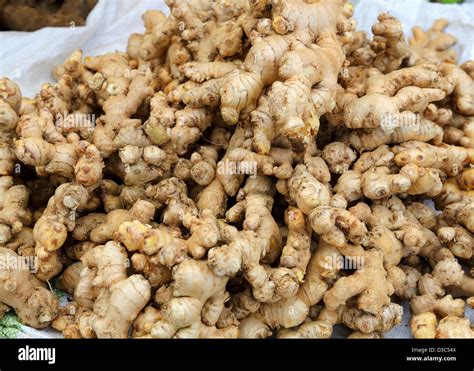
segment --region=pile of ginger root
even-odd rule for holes
[[[166,0],[170,15],[152,9],[143,15],[145,33],[130,35],[126,51],[90,57],[76,50],[53,72],[57,82],[44,84],[35,98],[22,98],[19,87],[7,78],[0,79],[0,255],[1,259],[0,312],[15,311],[24,323],[37,328],[51,326],[68,338],[331,338],[336,325],[345,327],[350,338],[380,338],[402,322],[403,302],[409,303],[411,332],[415,338],[473,338],[474,331],[464,311],[474,303],[474,61],[458,65],[456,53],[451,50],[457,39],[444,31],[449,22],[438,19],[429,30],[414,28],[411,38],[405,39],[401,22],[389,14],[380,14],[369,35],[357,29],[351,4],[345,0]],[[72,298],[66,306],[59,306],[49,287],[65,290]],[[24,260],[35,261],[35,271],[27,272],[7,262]]]

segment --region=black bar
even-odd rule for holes
[[[274,339],[260,340],[69,340],[53,339],[27,340],[0,340],[0,371],[23,369],[56,369],[61,370],[72,367],[88,367],[102,365],[107,366],[107,370],[114,366],[133,366],[132,371],[136,370],[138,365],[147,364],[154,365],[153,369],[158,369],[164,364],[184,364],[188,362],[221,365],[221,369],[228,369],[228,362],[234,362],[239,365],[244,365],[243,361],[266,361],[262,364],[280,364],[284,361],[289,361],[296,366],[301,367],[302,363],[313,365],[304,369],[320,369],[324,365],[324,371],[329,371],[328,367],[340,368],[342,366],[382,370],[399,366],[405,369],[429,369],[474,370],[474,340],[403,340],[389,339],[367,340],[334,339],[328,340],[278,340]],[[33,348],[55,348],[55,364],[50,364],[46,361],[18,360],[21,347],[24,357],[27,345],[29,351]],[[421,357],[415,360],[408,360],[407,357]],[[453,361],[444,357],[457,357]]]

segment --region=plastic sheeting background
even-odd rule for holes
[[[160,9],[167,12],[167,8],[162,0],[101,0],[88,17],[86,27],[46,28],[32,33],[18,32],[0,32],[0,76],[7,76],[19,84],[25,97],[33,97],[39,90],[42,83],[54,81],[51,73],[52,67],[61,64],[73,50],[82,49],[85,55],[98,55],[117,50],[125,51],[128,37],[132,32],[143,32],[142,15],[147,9]],[[412,26],[418,25],[425,29],[429,27],[435,19],[443,17],[451,21],[447,31],[459,39],[455,49],[460,56],[459,61],[474,60],[474,3],[465,3],[461,5],[445,5],[428,3],[423,0],[359,0],[355,6],[355,18],[358,23],[358,28],[369,32],[379,13],[388,12],[400,19],[403,23],[406,36],[410,35]],[[389,333],[384,337],[411,337],[408,323],[410,315],[408,305],[404,302],[404,311],[403,322]],[[335,331],[334,337],[346,336],[350,331],[339,326]],[[474,322],[474,312],[468,309],[467,314]]]

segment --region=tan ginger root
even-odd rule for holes
[[[204,82],[200,85],[193,85],[190,89],[186,89],[183,93],[180,99],[185,104],[190,107],[198,108],[202,107],[217,108],[220,104],[220,88],[224,79],[223,77],[219,78],[213,79]],[[183,85],[189,84],[189,81]]]
[[[400,242],[402,249],[402,256],[408,256],[418,253],[427,242],[428,238],[422,226],[418,224],[416,218],[407,212],[399,200],[393,196],[388,201],[383,199],[371,207],[364,203],[359,203],[349,209],[349,211],[366,224],[371,232],[366,242],[374,247],[383,250],[387,255],[387,261],[393,261],[400,258]],[[398,277],[395,281],[399,282],[401,272],[391,272],[389,269],[389,274],[394,273]],[[394,264],[389,264],[388,268]],[[393,238],[395,233],[395,239]]]
[[[262,245],[261,249],[266,252],[263,257],[263,262],[272,264],[281,252],[282,244],[279,228],[272,215],[271,212],[273,206],[275,190],[270,178],[261,176],[248,179],[245,185],[239,192],[237,196],[237,203],[226,212],[226,221],[232,223],[242,221],[244,230],[255,232],[257,237],[261,240]]]
[[[349,202],[359,199],[364,196],[370,199],[382,199],[394,194],[403,193],[413,195],[426,193],[429,196],[434,196],[441,192],[442,186],[440,176],[437,170],[426,168],[420,168],[415,164],[400,164],[402,167],[397,174],[393,174],[396,170],[395,164],[393,160],[395,156],[387,146],[382,146],[371,152],[363,153],[354,165],[353,170],[347,171],[342,174],[338,180],[334,188],[335,192]]]
[[[395,293],[398,297],[405,299],[410,299],[416,295],[418,291],[418,282],[421,277],[421,273],[416,269],[407,265],[402,265],[398,266],[392,266],[387,268],[387,278],[394,287]]]
[[[474,76],[474,62],[473,60],[469,60],[465,62],[460,66],[472,79]]]
[[[232,18],[236,19],[235,16],[228,20],[216,20],[210,19],[205,21],[196,14],[196,8],[185,2],[177,1],[167,1],[172,15],[176,18],[180,25],[181,36],[186,42],[187,47],[192,53],[196,62],[206,62],[221,58],[231,57],[237,54],[241,51],[243,44],[242,40],[243,30]],[[213,6],[208,10],[212,14]]]
[[[147,196],[163,205],[167,205],[163,211],[162,216],[163,223],[169,226],[179,226],[183,224],[185,217],[194,216],[198,216],[198,211],[194,202],[188,195],[186,184],[177,178],[172,177],[164,180],[157,184],[147,188],[146,193]]]
[[[230,277],[235,276],[241,269],[244,276],[252,287],[252,292],[256,299],[261,302],[273,302],[277,301],[282,297],[288,297],[294,295],[298,287],[299,280],[295,272],[287,268],[282,267],[273,269],[264,264],[267,254],[268,244],[268,240],[261,238],[253,231],[238,231],[232,227],[228,227],[223,231],[225,244],[221,246],[211,249],[208,254],[208,261],[210,266],[217,275]]]
[[[191,235],[186,241],[187,248],[190,254],[196,259],[202,258],[208,250],[217,245],[221,238],[221,233],[219,225],[219,222],[216,218],[211,209],[205,209],[200,212],[199,218],[189,214],[185,216],[183,223],[186,228],[190,231]]]
[[[121,242],[126,246],[127,250],[133,253],[131,260],[132,265],[136,272],[140,272],[147,278],[152,287],[158,287],[169,282],[171,278],[171,273],[170,268],[179,263],[185,258],[188,249],[185,241],[180,237],[180,233],[170,228],[162,227],[154,229],[136,220],[132,222],[125,222],[121,224],[118,230],[114,235],[114,239]]]
[[[196,83],[189,81],[175,89],[168,95],[168,101],[173,101],[177,103],[184,100],[189,103],[184,109],[178,110],[170,106],[166,99],[162,94],[158,93],[152,98],[151,105],[151,117],[145,124],[145,130],[150,140],[154,143],[161,145],[163,149],[169,153],[176,153],[183,156],[187,151],[189,146],[193,144],[199,140],[202,134],[212,123],[214,116],[213,112],[202,106],[192,104],[185,99],[186,93],[188,85],[192,83],[190,89],[196,89]]]
[[[410,321],[410,328],[414,338],[420,339],[428,338],[432,339],[435,338],[436,334],[437,323],[437,319],[435,314],[431,312],[422,313],[413,315]]]
[[[408,45],[405,41],[403,34],[403,26],[399,20],[387,13],[382,13],[377,18],[379,22],[372,26],[372,31],[374,35],[374,38],[371,44],[371,49],[375,52],[375,57],[373,63],[374,67],[383,73],[391,72],[399,68],[403,62],[409,55]]]
[[[218,157],[218,153],[214,148],[207,146],[201,146],[198,150],[191,155],[190,161],[192,165],[190,172],[191,179],[201,186],[207,186],[213,181],[215,177]]]
[[[465,274],[461,277],[460,282],[456,282],[451,286],[448,287],[449,292],[453,294],[453,296],[458,297],[469,297],[474,296],[474,278],[466,274]]]
[[[297,157],[293,151],[284,148],[272,147],[268,155],[260,155],[248,149],[242,148],[237,148],[229,150],[226,154],[225,161],[219,162],[218,171],[222,173],[228,172],[232,172],[249,175],[261,175],[274,176],[279,179],[287,179],[291,177],[293,170],[293,163],[297,161]]]
[[[55,276],[61,271],[62,265],[59,260],[58,251],[65,241],[67,237],[68,231],[72,231],[75,227],[76,211],[83,209],[86,205],[88,198],[88,194],[86,189],[82,185],[69,183],[65,183],[57,188],[55,194],[50,200],[47,207],[38,221],[35,225],[33,231],[36,242],[35,251],[38,261],[38,268],[37,277],[43,280],[47,280]]]
[[[453,299],[452,295],[447,295],[440,299],[435,298],[431,295],[421,295],[415,297],[411,299],[410,304],[411,309],[413,314],[419,314],[427,312],[432,312],[437,314],[443,317],[449,316],[464,317],[464,309],[465,305],[464,300],[460,299]]]
[[[347,134],[343,139],[360,152],[367,150],[375,150],[380,146],[386,144],[397,144],[414,140],[426,142],[432,141],[436,144],[441,143],[443,136],[443,129],[435,123],[423,118],[415,118],[415,121],[411,122],[407,125],[403,125],[392,130],[388,130],[382,128],[362,130],[354,130]]]
[[[58,278],[56,282],[56,287],[63,291],[67,292],[68,294],[73,295],[76,288],[79,282],[81,275],[82,271],[84,267],[83,263],[79,261],[68,266]]]
[[[291,298],[287,298],[275,303],[263,304],[253,309],[251,314],[241,321],[240,325],[241,337],[247,338],[266,337],[272,333],[270,329],[279,328],[289,328],[297,326],[303,322],[308,315],[310,307],[316,304],[322,299],[324,294],[328,288],[330,282],[336,278],[339,269],[337,264],[332,264],[342,256],[335,247],[321,241],[316,251],[312,256],[307,266],[304,281],[299,288],[297,294]]]
[[[0,78],[0,152],[1,156],[0,165],[0,176],[11,175],[14,169],[15,156],[13,143],[15,134],[15,128],[19,119],[21,100],[21,92],[18,86],[10,80],[6,78]]]
[[[168,49],[164,65],[158,70],[159,81],[164,88],[165,92],[167,92],[178,84],[184,77],[184,73],[183,69],[185,64],[192,60],[192,56],[184,41],[178,36],[173,36],[171,39],[171,43]]]
[[[225,121],[232,124],[237,123],[241,112],[248,113],[254,110],[264,87],[270,85],[277,80],[278,69],[282,59],[289,50],[292,44],[300,41],[304,43],[315,40],[325,32],[332,38],[339,31],[349,31],[352,25],[350,20],[351,12],[346,3],[342,1],[334,2],[320,2],[312,4],[301,2],[284,1],[272,10],[272,26],[275,32],[281,35],[273,35],[256,40],[245,59],[243,69],[234,71],[227,76],[222,86],[221,93],[221,112]],[[312,19],[317,19],[321,22],[313,22]],[[243,95],[246,99],[240,99]]]
[[[188,146],[196,142],[204,131],[212,124],[212,115],[207,109],[199,108],[195,109],[187,107],[184,110],[176,112],[176,124],[171,131],[170,138],[171,144],[178,154],[183,154],[187,151]]]
[[[87,252],[81,259],[86,268],[82,271],[78,287],[84,279],[90,280],[89,294],[94,301],[91,309],[78,313],[75,319],[75,325],[83,338],[97,337],[102,338],[126,338],[133,322],[150,298],[150,283],[140,275],[127,276],[127,255],[124,248],[115,242],[109,242],[105,245],[99,246]]]
[[[128,55],[124,53],[117,52],[115,53],[108,53],[100,56],[94,57],[89,56],[85,58],[83,62],[82,79],[85,83],[95,94],[98,103],[102,106],[110,97],[125,94],[130,86],[133,75]]]
[[[461,209],[468,204],[470,199],[474,196],[474,192],[469,190],[465,190],[461,189],[455,177],[449,178],[444,182],[442,191],[434,200],[436,205],[438,209],[442,209],[452,204],[456,206],[448,207],[444,216],[448,215],[450,220],[454,220],[455,213],[451,213],[449,217],[449,210],[453,209]]]
[[[134,270],[134,272],[142,274],[148,281],[152,288],[160,287],[165,284],[169,283],[171,279],[171,273],[170,269],[160,263],[158,255],[153,256],[149,256],[145,254],[135,253],[131,258],[131,264]]]
[[[74,168],[80,155],[77,150],[79,146],[79,136],[73,132],[66,137],[64,137],[55,125],[52,113],[42,108],[41,110],[22,115],[17,127],[17,132],[20,139],[15,142],[15,152],[18,159],[26,165],[34,166],[39,174],[57,174],[68,179],[74,179]]]
[[[74,238],[80,241],[84,241],[89,240],[98,244],[107,242],[112,239],[114,234],[119,228],[122,223],[136,220],[143,223],[148,223],[153,219],[155,212],[155,206],[148,201],[140,200],[135,203],[130,210],[122,209],[116,209],[106,214],[89,214],[77,220],[77,227],[73,233]]]
[[[360,220],[351,212],[344,209],[328,206],[319,206],[312,210],[309,216],[309,219],[313,229],[313,231],[320,235],[323,240],[337,247],[344,247],[348,241],[358,244],[364,242],[367,237],[367,228],[364,223]]]
[[[134,322],[132,328],[132,335],[131,333],[132,338],[147,338],[151,337],[150,332],[153,327],[155,323],[161,319],[161,314],[159,310],[148,304],[143,310],[137,317]]]
[[[436,236],[434,232],[424,227],[410,211],[405,206],[399,198],[393,196],[385,200],[381,200],[380,204],[372,206],[372,215],[369,213],[364,216],[365,210],[360,214],[356,211],[357,207],[351,208],[351,211],[371,226],[380,224],[393,231],[398,239],[403,243],[403,248],[402,253],[404,257],[410,257],[416,255],[427,258],[434,271],[432,272],[443,285],[458,284],[462,276],[462,270],[460,265],[456,261],[450,251],[442,247],[441,243]],[[439,264],[438,268],[435,267]]]
[[[344,110],[344,122],[347,127],[353,129],[381,127],[387,131],[392,132],[394,128],[415,125],[417,118],[416,113],[424,111],[430,102],[442,100],[447,94],[440,88],[445,88],[440,73],[430,65],[407,68],[391,72],[387,75],[374,75],[368,78],[366,85],[366,92],[364,96],[349,103]]]
[[[98,122],[93,134],[93,142],[100,151],[103,157],[108,157],[119,149],[122,143],[141,146],[144,141],[147,145],[147,140],[145,134],[129,129],[131,123],[136,122],[130,117],[135,113],[146,98],[150,97],[153,93],[153,89],[149,86],[150,82],[149,78],[137,73],[131,80],[128,90],[124,93],[112,96],[105,101],[102,108],[105,113]]]
[[[274,166],[274,160],[269,156],[256,154],[255,152],[242,148],[237,148],[231,150],[226,153],[226,160],[219,163],[218,171],[222,173],[229,172],[242,173],[249,175],[265,175],[269,176],[273,174]],[[226,169],[225,166],[230,164],[236,169]]]
[[[446,19],[437,19],[427,31],[423,31],[420,27],[414,27],[412,30],[412,36],[409,40],[410,50],[410,63],[411,65],[419,63],[419,61],[442,62],[454,63],[457,59],[457,54],[452,50],[448,49],[457,42],[457,39],[453,36],[443,32],[449,23]]]
[[[427,205],[423,203],[419,202],[412,202],[407,205],[406,209],[415,217],[422,226],[428,229],[432,229],[437,226],[436,218],[437,214],[434,209]]]
[[[0,274],[0,302],[13,308],[23,323],[34,328],[46,328],[56,316],[58,311],[58,303],[53,293],[46,289],[30,272],[30,268],[27,262],[13,251],[5,248],[0,248],[1,269]]]
[[[401,323],[402,320],[403,308],[399,305],[395,303],[391,303],[383,306],[380,315],[376,315],[354,308],[350,308],[346,307],[339,311],[340,318],[340,322],[349,328],[365,334],[370,334],[376,332],[386,333],[396,326]]]
[[[356,159],[356,154],[350,147],[343,143],[339,142],[333,142],[324,147],[322,153],[322,157],[326,162],[331,172],[337,174],[342,174],[348,171],[352,164]]]
[[[177,28],[176,20],[166,16],[160,11],[154,10],[150,10],[146,12],[142,16],[146,32],[144,35],[140,35],[140,43],[138,50],[137,57],[145,61],[149,61],[160,57],[165,53],[169,46],[171,41],[171,37],[175,32]]]
[[[425,167],[440,169],[450,176],[454,176],[458,174],[463,167],[464,163],[469,161],[469,153],[465,148],[461,147],[444,145],[445,146],[436,146],[426,143],[418,141],[410,141],[394,147],[391,149],[395,154],[394,160],[397,165],[402,166],[409,164],[414,164]]]
[[[306,165],[308,172],[316,178],[320,182],[324,184],[328,184],[331,179],[331,174],[328,166],[326,162],[321,157],[314,155],[312,149],[307,149],[309,150],[305,153],[304,160],[304,164]]]
[[[337,196],[342,198],[348,202],[352,202],[360,199],[363,195],[371,199],[382,198],[394,191],[406,192],[410,186],[416,174],[411,175],[412,171],[406,171],[397,175],[390,174],[390,170],[393,166],[393,159],[394,155],[390,150],[388,146],[380,146],[374,151],[362,153],[359,158],[354,164],[351,170],[345,169],[337,181],[334,190]]]
[[[336,310],[340,305],[344,305],[348,299],[357,296],[357,308],[372,314],[376,315],[380,314],[384,305],[390,304],[390,297],[394,292],[394,288],[387,278],[387,274],[383,266],[383,255],[380,251],[374,250],[369,250],[365,251],[360,247],[347,245],[338,249],[343,255],[349,258],[353,258],[357,257],[362,258],[362,268],[358,270],[353,274],[349,276],[340,278],[324,295],[324,302],[329,310]]]
[[[216,177],[213,181],[200,192],[196,197],[197,201],[196,205],[199,210],[210,209],[214,215],[221,218],[224,217],[227,210],[227,195],[223,186],[219,179]]]
[[[28,227],[24,227],[24,228],[5,244],[1,244],[0,247],[3,247],[12,250],[16,252],[21,256],[34,256],[34,252],[35,242],[32,228]]]
[[[474,200],[467,198],[466,199],[447,205],[443,210],[443,215],[449,220],[453,220],[465,227],[469,231],[474,234]]]
[[[442,71],[445,76],[453,81],[452,99],[453,101],[455,110],[461,114],[471,116],[474,114],[474,80],[461,68],[454,64],[445,63],[442,68]]]
[[[47,206],[42,215],[35,225],[33,231],[36,241],[35,252],[38,259],[38,270],[37,277],[43,280],[47,280],[59,273],[63,265],[59,261],[59,250],[66,240],[68,233],[74,230],[78,212],[85,209],[90,198],[91,192],[99,186],[102,179],[102,173],[103,163],[96,147],[85,142],[79,142],[79,146],[76,150],[81,157],[75,165],[74,172],[76,180],[72,183],[64,183],[57,188],[54,195],[49,201]]]
[[[223,77],[234,70],[238,67],[236,64],[230,62],[214,61],[212,62],[190,62],[184,65],[183,69],[185,74],[190,80],[201,83],[207,80],[213,79],[217,79]]]
[[[5,244],[13,238],[15,234],[20,233],[24,226],[28,226],[32,220],[31,212],[27,209],[30,192],[24,185],[14,185],[14,179],[9,176],[0,176],[0,183],[1,194],[0,199],[0,244]]]
[[[311,256],[310,246],[311,248],[311,236],[312,232],[310,227],[305,218],[305,216],[302,211],[297,208],[290,206],[285,212],[285,222],[288,228],[288,234],[280,258],[280,266],[295,270],[295,272],[299,280],[302,281],[306,272],[306,268]]]
[[[311,211],[320,206],[324,206],[329,204],[331,195],[328,187],[311,174],[309,170],[311,169],[304,165],[300,164],[295,167],[292,177],[288,181],[288,192],[290,199],[294,201],[300,210],[308,216],[311,212]]]
[[[472,309],[474,306],[474,297],[470,296],[472,297],[467,298],[466,300],[466,304],[470,306]]]
[[[253,143],[256,151],[263,154],[267,153],[274,138],[280,136],[287,139],[295,151],[301,152],[310,144],[312,136],[316,134],[319,129],[319,117],[325,113],[331,111],[336,91],[337,75],[343,63],[343,54],[341,46],[332,32],[323,32],[316,46],[306,49],[302,46],[292,48],[282,57],[279,74],[285,82],[275,81],[266,94],[260,98],[258,107],[252,114],[252,121],[254,129],[254,138]],[[315,61],[319,62],[320,69],[315,68]],[[318,88],[310,89],[317,84]]]
[[[239,190],[244,180],[244,174],[240,174],[241,171],[222,171],[222,166],[225,170],[227,165],[232,163],[229,159],[229,154],[235,149],[240,148],[251,149],[251,143],[249,143],[251,135],[249,132],[248,128],[242,125],[237,127],[229,141],[226,152],[218,164],[216,177],[228,196],[235,196]]]
[[[75,182],[80,184],[87,189],[90,194],[101,185],[104,165],[103,160],[97,148],[85,141],[82,141],[78,143],[76,151],[79,157],[74,169],[74,176]]]
[[[40,108],[46,108],[56,114],[60,113],[57,123],[63,133],[71,131],[75,132],[78,131],[82,138],[88,140],[86,137],[92,134],[93,127],[87,125],[94,124],[88,120],[84,120],[80,126],[68,125],[75,123],[75,114],[79,114],[80,119],[85,119],[84,114],[92,113],[93,107],[95,105],[93,91],[95,86],[89,83],[93,80],[94,72],[84,66],[83,59],[83,53],[80,49],[72,52],[62,65],[56,66],[53,70],[53,74],[58,83],[53,85],[47,84],[43,85],[40,95],[36,97],[36,102]],[[59,110],[64,108],[69,108],[64,113]]]
[[[469,259],[473,256],[474,252],[473,250],[474,246],[474,235],[463,227],[459,225],[455,225],[451,226],[446,226],[440,227],[437,231],[437,235],[440,240],[447,245],[451,252],[457,257],[464,259]]]
[[[464,190],[468,190],[469,191],[474,190],[474,168],[468,168],[458,174],[456,180],[460,188]]]
[[[153,144],[161,145],[165,143],[169,140],[169,136],[166,130],[174,126],[175,122],[175,115],[176,109],[170,106],[169,105],[163,92],[159,92],[154,94],[150,101],[150,117],[144,124],[144,129],[148,137]]]
[[[333,326],[339,322],[339,317],[337,312],[327,310],[323,309],[320,314],[317,320],[314,321],[308,320],[300,326],[295,329],[283,329],[278,332],[277,337],[280,338],[309,338],[326,339],[331,337],[333,329]]]
[[[474,81],[470,75],[462,68],[456,65],[457,56],[455,52],[448,49],[457,42],[456,38],[444,32],[449,23],[446,19],[438,19],[433,24],[431,28],[425,32],[416,26],[413,30],[413,37],[410,41],[410,55],[409,64],[411,65],[423,63],[425,61],[437,63],[441,64],[441,70],[444,76],[451,80],[452,86],[449,92],[453,94],[453,101],[455,108],[459,113],[467,115],[472,115],[474,111],[474,92],[473,94]]]
[[[474,331],[472,327],[468,318],[461,318],[453,316],[449,316],[440,320],[436,329],[436,333],[435,338],[439,339],[454,338],[474,338]]]
[[[101,184],[99,189],[100,191],[100,197],[104,208],[107,213],[116,209],[130,209],[138,200],[144,200],[153,203],[156,208],[160,208],[162,204],[146,196],[146,184],[142,184],[131,186],[120,185],[109,179],[104,179]]]
[[[229,333],[227,329],[218,330],[215,326],[225,303],[218,299],[224,297],[226,285],[228,278],[216,276],[204,261],[186,259],[173,268],[172,277],[173,281],[170,287],[171,295],[161,305],[160,318],[149,331],[152,338],[167,338],[184,336],[197,327],[201,331],[196,331],[195,335],[218,337],[225,336]],[[235,326],[232,331],[233,338],[239,335]],[[221,304],[213,306],[212,301]]]
[[[367,198],[374,199],[381,199],[388,196],[403,193],[411,195],[425,194],[429,197],[435,196],[441,192],[442,188],[442,183],[439,171],[435,169],[427,168],[420,168],[416,165],[410,164],[401,168],[399,174],[390,174],[390,170],[384,167],[374,168],[368,171],[361,176],[362,188],[362,192]]]
[[[73,338],[76,339],[80,339],[81,337],[78,329],[74,326],[74,320],[77,313],[83,310],[82,308],[78,307],[77,303],[73,301],[59,308],[59,313],[52,323],[51,327],[58,331],[63,333],[64,338],[69,339]]]
[[[126,145],[120,149],[117,156],[113,155],[109,160],[107,164],[107,171],[112,174],[118,176],[126,186],[132,186],[147,183],[159,178],[170,169],[171,163],[175,159],[171,156],[168,156],[166,152],[158,147],[153,145],[147,145],[143,147],[132,145]]]
[[[157,254],[159,262],[167,267],[171,267],[181,262],[188,251],[197,259],[202,258],[208,249],[216,245],[220,238],[220,232],[216,219],[213,214],[206,210],[202,210],[200,217],[190,216],[185,221],[185,226],[190,230],[191,236],[185,240],[171,231],[164,228],[153,229],[135,220],[134,222],[126,222],[121,225],[115,235],[115,239],[122,242],[126,246],[129,251],[140,251],[148,255],[152,255]]]

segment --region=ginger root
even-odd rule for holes
[[[130,36],[126,50],[91,57],[76,49],[53,72],[57,82],[43,84],[34,99],[22,98],[18,85],[3,77],[0,81],[0,257],[36,260],[36,274],[0,266],[0,279],[4,279],[0,314],[12,307],[25,322],[41,328],[50,324],[68,338],[238,338],[331,338],[337,325],[350,330],[349,338],[381,338],[402,321],[402,301],[410,301],[412,335],[418,338],[472,337],[472,328],[464,316],[465,305],[474,297],[473,258],[474,211],[473,62],[458,65],[451,47],[457,40],[444,32],[447,20],[437,20],[427,32],[415,27],[412,38],[405,40],[402,23],[387,12],[379,15],[370,35],[356,29],[352,7],[347,0],[263,0],[187,1],[166,0],[170,13],[150,9],[143,15],[144,31]],[[54,297],[43,288],[43,280],[71,294],[74,301],[58,311]]]
[[[13,308],[16,312],[22,322],[29,326],[36,328],[46,328],[56,316],[58,312],[58,303],[56,298],[53,293],[46,289],[40,281],[36,279],[30,272],[30,268],[25,260],[13,251],[5,248],[0,248],[1,269],[0,302]]]
[[[96,247],[84,254],[81,260],[84,266],[74,295],[78,295],[77,291],[80,286],[84,284],[84,280],[88,281],[89,296],[93,302],[93,306],[76,314],[75,323],[67,327],[64,331],[71,331],[71,327],[77,327],[81,336],[85,338],[97,337],[102,338],[126,338],[129,330],[134,320],[146,305],[151,295],[150,283],[141,275],[127,276],[127,255],[124,248],[117,243],[111,241],[104,245]],[[87,293],[81,291],[82,295]]]

